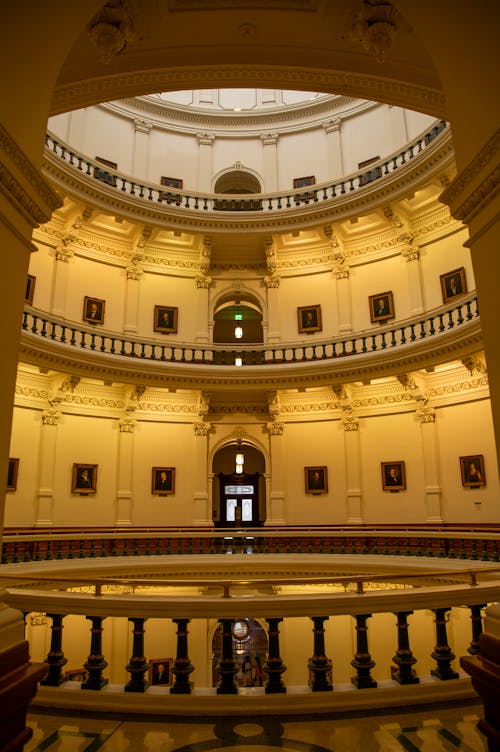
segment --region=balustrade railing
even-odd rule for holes
[[[340,554],[388,556],[406,556],[496,562],[500,562],[500,530],[494,530],[400,530],[374,531],[350,529],[329,530],[321,529],[298,530],[281,527],[276,529],[214,529],[179,530],[175,529],[138,531],[97,530],[73,531],[69,528],[59,532],[55,530],[47,533],[17,531],[14,535],[7,530],[3,535],[2,564],[11,563],[114,557],[238,554],[250,555],[263,554]]]
[[[123,197],[128,197],[158,206],[166,206],[169,210],[186,209],[203,212],[283,212],[304,205],[316,205],[320,203],[334,201],[363,188],[370,183],[379,180],[404,167],[417,158],[441,133],[450,127],[445,121],[439,121],[429,130],[403,148],[365,169],[334,181],[278,193],[258,194],[210,194],[171,188],[139,180],[110,169],[105,169],[102,163],[90,159],[48,133],[46,137],[46,150],[84,176],[104,185]]]
[[[346,691],[335,678],[339,669],[327,655],[325,646],[326,622],[333,618],[328,627],[335,635],[337,617],[351,616],[355,650],[352,660],[351,686],[359,690],[420,684],[420,677],[415,668],[418,658],[409,647],[413,613],[425,611],[432,613],[434,640],[430,676],[439,683],[462,679],[453,664],[455,656],[446,631],[452,609],[466,607],[470,613],[470,641],[466,649],[472,655],[476,654],[482,629],[482,610],[498,599],[498,568],[478,568],[462,572],[462,581],[456,570],[441,570],[435,582],[430,574],[422,585],[422,574],[372,575],[292,579],[288,578],[195,580],[102,578],[79,580],[76,575],[54,578],[44,575],[1,575],[2,582],[7,581],[6,603],[28,613],[45,614],[51,622],[50,648],[46,658],[48,672],[41,684],[48,687],[67,687],[75,696],[75,686],[65,669],[72,659],[64,652],[63,621],[69,614],[85,616],[90,624],[89,654],[82,667],[83,681],[76,689],[99,691],[106,687],[106,697],[128,693],[148,694],[150,661],[147,656],[151,649],[145,637],[145,623],[152,618],[171,621],[176,629],[176,652],[172,667],[173,681],[170,687],[155,687],[151,700],[168,695],[196,695],[197,708],[203,696],[233,695],[258,696],[286,694],[291,689],[286,682],[287,663],[297,660],[293,654],[281,656],[280,632],[288,627],[289,620],[306,617],[312,624],[311,656],[306,663],[308,686],[293,687],[294,695]],[[263,684],[250,690],[235,680],[242,665],[234,630],[235,622],[252,615],[266,625],[266,649]],[[190,677],[196,666],[191,662],[188,636],[190,622],[199,618],[220,624],[222,639],[216,670],[216,683],[198,688]],[[126,617],[132,629],[132,653],[124,667],[130,680],[107,686],[110,681],[104,674],[109,664],[103,652],[103,633],[107,617]],[[394,614],[394,656],[382,673],[388,677],[381,682],[371,674],[376,664],[369,643],[369,619],[380,614]],[[188,582],[199,594],[189,597],[170,592],[177,586],[185,587]],[[305,586],[299,593],[280,592],[279,585],[295,582]],[[370,590],[369,583],[388,581],[387,589]],[[160,588],[155,594],[140,595],[140,586]],[[263,595],[260,589],[264,581],[276,591],[270,595]],[[208,586],[223,589],[223,595],[205,594]],[[428,677],[421,690],[433,696]],[[19,584],[23,579],[32,581],[29,590]],[[116,590],[121,586],[130,587],[121,596]],[[405,700],[395,694],[394,703],[404,704]],[[61,698],[61,694],[50,697],[55,705]],[[112,586],[114,592],[105,592],[105,583]],[[336,586],[336,590],[324,592],[327,585]],[[96,593],[80,592],[90,586]],[[342,666],[342,675],[349,671],[349,666]],[[471,577],[470,585],[463,582],[464,577]],[[168,594],[160,592],[166,585],[169,589]],[[64,592],[71,584],[73,592]],[[447,576],[455,581],[446,584]],[[132,582],[136,590],[130,592]]]
[[[158,363],[174,363],[221,367],[240,365],[245,366],[272,366],[331,361],[356,356],[372,356],[446,335],[479,319],[479,309],[476,294],[471,294],[458,301],[452,306],[441,307],[419,317],[342,337],[293,344],[240,346],[187,344],[175,341],[167,343],[156,340],[136,337],[124,337],[117,333],[94,329],[61,319],[29,307],[25,307],[22,326],[23,331],[41,341],[50,341],[76,352],[85,352]]]

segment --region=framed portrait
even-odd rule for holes
[[[304,467],[305,475],[305,491],[314,495],[328,492],[328,486],[327,467],[325,466]]]
[[[169,188],[178,189],[183,189],[183,180],[181,179],[164,176],[160,177],[160,184]],[[161,201],[165,201],[169,204],[171,203],[175,203],[179,205],[182,199],[181,194],[176,193],[173,191],[161,191],[159,197]]]
[[[381,462],[382,480],[382,484],[383,490],[394,491],[406,490],[406,482],[405,461],[393,461],[391,462]]]
[[[171,467],[152,467],[152,489],[151,493],[157,495],[167,495],[175,493],[175,468]]]
[[[83,320],[92,324],[104,324],[105,301],[103,300],[86,296],[84,297],[83,316]]]
[[[301,188],[314,185],[316,182],[315,176],[305,176],[307,177],[293,178],[293,189]],[[314,199],[314,193],[310,192],[299,194],[295,196],[295,202],[307,202]]]
[[[321,309],[320,305],[314,305],[297,308],[298,326],[299,333],[311,333],[323,330],[322,329],[322,324]]]
[[[98,464],[85,464],[73,463],[72,480],[72,485],[71,489],[73,493],[85,494],[94,493],[96,492],[97,475]]]
[[[152,686],[170,686],[172,682],[172,674],[171,670],[173,662],[173,658],[150,659],[149,664],[150,665],[149,672],[149,681]]]
[[[473,488],[486,485],[485,471],[484,466],[484,459],[483,455],[473,455],[469,456],[463,456],[459,458],[461,471],[462,485],[465,487]]]
[[[17,491],[17,483],[19,464],[19,458],[9,458],[8,463],[7,484],[6,491]]]
[[[441,275],[440,278],[443,303],[447,303],[449,301],[466,293],[467,293],[467,287],[464,267],[459,268]]]
[[[372,323],[383,322],[394,317],[394,306],[393,293],[389,291],[369,296],[370,319]]]
[[[94,167],[94,178],[111,186],[116,188],[117,182],[116,175],[111,174],[107,171],[110,169],[116,171],[118,167],[117,163],[106,159],[101,157],[96,156],[95,161],[104,167],[108,169],[104,169],[101,167]]]
[[[177,333],[178,321],[178,308],[166,306],[156,305],[154,309],[154,331],[166,333]]]
[[[25,297],[25,302],[30,305],[33,305],[33,300],[36,281],[36,277],[33,275],[28,275],[27,278]]]

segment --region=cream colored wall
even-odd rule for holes
[[[429,521],[435,511],[427,505],[427,484],[437,492],[443,522],[490,523],[498,521],[497,502],[500,489],[494,461],[495,449],[489,400],[483,397],[470,400],[475,381],[445,382],[434,390],[442,395],[442,406],[436,406],[436,421],[429,426],[416,419],[417,402],[404,400],[404,391],[394,378],[384,398],[373,385],[363,398],[359,392],[352,401],[379,402],[379,409],[368,408],[359,418],[359,431],[346,433],[332,393],[329,407],[306,392],[290,411],[282,400],[283,435],[279,439],[283,451],[275,456],[272,441],[268,445],[262,417],[240,414],[233,415],[230,423],[214,420],[209,437],[195,435],[193,424],[199,421],[196,394],[174,394],[158,389],[132,414],[136,422],[133,433],[120,433],[119,418],[125,414],[126,392],[93,388],[90,380],[76,387],[73,395],[57,406],[61,413],[58,425],[42,425],[42,410],[49,407],[45,396],[54,391],[49,382],[43,389],[40,375],[36,383],[26,379],[18,388],[17,402],[25,405],[15,409],[10,457],[20,458],[17,491],[7,493],[5,522],[8,527],[41,525],[68,526],[113,526],[118,523],[139,526],[189,526],[202,515],[209,522],[209,473],[213,472],[210,456],[227,441],[235,443],[234,425],[249,445],[257,447],[267,458],[264,471],[271,473],[271,490],[284,491],[284,522],[291,525],[346,524],[353,515],[349,500],[352,467],[359,467],[362,522],[369,524],[416,524]],[[86,496],[71,494],[72,467],[74,462],[98,464],[97,494]],[[487,484],[479,489],[462,488],[459,456],[484,455]],[[405,461],[408,489],[395,493],[381,490],[381,462]],[[164,466],[176,468],[176,488],[173,496],[161,497],[151,495],[151,467]],[[327,466],[329,493],[316,496],[305,493],[304,466]],[[431,448],[438,477],[426,463],[430,430],[433,438]],[[274,488],[273,476],[284,478],[284,488]],[[197,508],[196,494],[206,494],[207,501]],[[54,439],[54,453],[50,455],[51,435]]]
[[[55,135],[92,159],[99,156],[117,163],[120,172],[158,183],[162,175],[182,179],[186,190],[204,190],[199,170],[200,150],[197,133],[216,134],[210,149],[211,179],[237,162],[261,176],[264,192],[276,190],[273,184],[267,184],[264,168],[264,148],[273,148],[275,155],[273,160],[278,181],[278,191],[293,189],[293,178],[314,175],[318,184],[358,170],[358,163],[376,156],[384,157],[398,150],[433,124],[434,118],[424,115],[407,115],[401,108],[380,104],[361,107],[346,107],[321,113],[312,126],[299,116],[285,123],[274,122],[272,117],[258,125],[239,124],[237,138],[224,132],[224,125],[217,129],[210,121],[187,125],[184,133],[178,121],[169,125],[168,117],[163,118],[157,114],[148,119],[148,113],[138,110],[127,114],[100,107],[94,107],[50,118],[48,127]],[[336,119],[341,121],[338,143],[333,144],[322,125]],[[134,118],[153,125],[143,140],[135,131]],[[264,147],[260,135],[269,133],[278,134],[276,147]],[[134,173],[135,157],[146,139],[145,162],[140,158]]]
[[[439,433],[440,466],[442,477],[443,499],[443,511],[447,517],[453,509],[453,515],[470,524],[476,524],[488,519],[495,523],[498,519],[498,476],[490,402],[486,401],[458,405],[453,409],[442,409],[438,411],[437,425]],[[487,486],[476,489],[462,488],[459,463],[459,457],[483,453]],[[482,446],[481,451],[473,449]]]

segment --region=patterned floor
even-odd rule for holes
[[[482,713],[482,705],[473,704],[450,707],[417,708],[414,712],[390,712],[383,716],[366,714],[344,717],[232,718],[219,719],[215,723],[206,719],[184,719],[164,717],[57,714],[34,709],[28,714],[28,722],[34,732],[33,737],[25,747],[25,752],[126,752],[270,752],[394,752],[486,752],[487,746],[476,725]]]

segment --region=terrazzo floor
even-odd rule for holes
[[[465,705],[420,707],[411,712],[389,711],[385,715],[363,714],[343,716],[235,718],[205,719],[150,716],[70,714],[58,714],[34,708],[28,713],[28,724],[33,730],[33,738],[25,745],[25,752],[206,752],[273,752],[278,749],[284,752],[408,752],[487,752],[487,744],[476,725],[483,712],[480,702]]]

